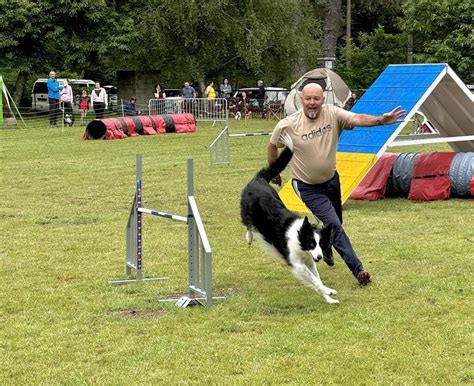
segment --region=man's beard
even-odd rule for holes
[[[306,116],[310,119],[316,119],[318,116],[318,110],[316,109],[307,109]]]

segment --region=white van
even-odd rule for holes
[[[31,98],[32,102],[31,106],[33,111],[45,111],[49,110],[48,95],[47,83],[48,79],[37,79],[34,84],[32,90]],[[57,80],[61,85],[64,80],[67,80],[68,84],[72,87],[74,98],[73,106],[73,110],[79,110],[80,95],[83,89],[86,89],[89,96],[96,83],[92,80],[82,79],[66,79],[62,78]]]

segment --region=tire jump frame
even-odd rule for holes
[[[125,267],[126,275],[131,277],[132,271],[136,271],[136,279],[127,279],[110,281],[110,284],[126,284],[141,281],[159,280],[168,279],[167,277],[157,278],[144,278],[142,263],[143,256],[142,249],[143,245],[142,238],[143,227],[142,216],[146,214],[186,223],[188,230],[188,288],[187,295],[177,299],[164,299],[159,301],[176,301],[177,307],[184,307],[195,305],[211,306],[214,299],[212,287],[212,252],[193,193],[193,159],[187,159],[187,202],[188,212],[186,216],[180,216],[143,207],[142,176],[142,155],[136,155],[136,189],[126,228],[126,246]]]
[[[218,135],[214,140],[209,147],[210,158],[209,161],[210,166],[225,165],[230,165],[230,137],[249,137],[264,136],[268,136],[272,134],[272,132],[264,132],[242,133],[235,133],[231,134],[227,125]]]

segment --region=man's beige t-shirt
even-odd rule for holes
[[[336,156],[338,139],[343,129],[352,129],[351,123],[354,113],[342,109],[331,105],[323,105],[319,118],[312,120],[306,117],[302,109],[280,121],[275,128],[269,141],[278,147],[285,146],[278,141],[282,134],[287,133],[291,136],[294,146],[294,153],[290,165],[292,172],[292,178],[302,181],[309,184],[319,184],[327,181],[334,176],[336,169]]]

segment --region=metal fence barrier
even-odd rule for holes
[[[229,112],[228,109],[228,101],[224,98],[206,99],[208,98],[196,98],[192,99],[184,98],[168,98],[164,99],[150,99],[148,107],[150,115],[176,114],[187,113],[192,113],[197,121],[222,122],[226,122],[228,127]]]
[[[184,307],[196,304],[211,306],[214,299],[212,288],[212,252],[193,193],[193,159],[187,159],[187,193],[188,211],[187,216],[182,216],[145,208],[143,206],[142,183],[142,155],[136,155],[136,189],[126,229],[126,252],[125,261],[126,275],[130,276],[136,270],[136,279],[112,280],[110,284],[125,284],[138,281],[167,279],[166,277],[160,278],[144,278],[142,270],[142,213],[187,223],[188,233],[188,294],[178,299],[165,299],[161,301],[176,301],[177,306]]]
[[[211,144],[209,148],[210,158],[209,163],[211,166],[224,165],[230,165],[230,156],[229,129],[227,125],[224,128],[218,135]]]

